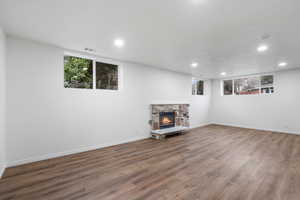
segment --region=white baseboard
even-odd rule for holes
[[[70,150],[62,152],[58,152],[44,155],[38,156],[36,156],[20,160],[12,161],[8,161],[7,167],[12,167],[25,164],[46,160],[50,159],[64,156],[73,154],[80,153],[93,150],[100,149],[106,147],[122,144],[129,143],[127,142],[132,142],[148,138],[148,137],[143,136],[145,137],[137,137],[121,141],[117,142],[107,143],[98,145],[82,147],[77,149]]]
[[[189,127],[192,129],[199,128],[213,124],[211,123],[201,123],[203,124],[192,126]]]
[[[294,131],[290,131],[277,129],[264,128],[252,126],[239,125],[227,123],[212,122],[211,124],[221,125],[226,126],[236,127],[241,128],[252,129],[264,131],[269,131],[279,133],[291,134],[296,135],[300,135],[300,131],[298,132]]]
[[[7,166],[2,166],[4,167],[0,168],[0,179],[1,179],[5,171],[6,167]]]

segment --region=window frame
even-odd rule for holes
[[[94,74],[93,69],[93,59],[92,59],[89,57],[81,56],[76,54],[70,55],[72,54],[67,54],[65,53],[63,57],[63,79],[64,83],[63,85],[65,89],[69,89],[82,90],[93,90],[93,72]],[[82,88],[78,87],[80,88],[72,87],[66,87],[64,86],[65,82],[65,57],[69,56],[67,57],[73,57],[83,59],[92,61],[92,87],[90,88]]]
[[[225,79],[221,80],[221,94],[222,96],[230,96],[234,95],[234,87],[235,87],[234,83],[234,79]],[[225,95],[224,92],[224,82],[227,81],[231,81],[232,83],[232,93],[231,94],[227,94]]]
[[[103,58],[96,56],[71,52],[65,51],[63,57],[63,61],[65,56],[69,56],[81,58],[85,59],[92,60],[92,69],[93,75],[92,73],[93,81],[92,88],[88,89],[89,90],[93,90],[111,93],[112,91],[113,93],[121,91],[123,88],[123,67],[121,62],[117,61],[107,58]],[[99,62],[114,65],[118,66],[118,88],[117,90],[105,89],[97,89],[96,86],[96,62]],[[87,90],[83,88],[67,88],[63,87],[66,89],[74,89],[78,90],[82,89]],[[63,71],[64,69],[64,62],[63,64]]]
[[[205,96],[205,80],[202,79],[192,78],[192,92],[191,91],[192,96]],[[198,85],[198,82],[201,81],[203,82],[203,94],[197,94],[198,88],[197,89]],[[195,85],[196,85],[195,92],[194,90],[193,85],[194,87],[194,80],[196,82]],[[193,93],[194,91],[195,93],[194,95]]]
[[[262,94],[261,89],[264,88],[266,87],[262,87],[261,80],[260,81],[260,95],[267,95],[268,96],[274,94],[276,92],[275,87],[275,75],[274,74],[262,74],[261,77],[264,76],[271,76],[272,75],[273,77],[273,84],[272,85],[273,89],[273,93],[263,93]],[[268,87],[266,88],[270,88],[272,87]]]
[[[247,77],[237,78],[233,79],[233,94],[236,96],[253,96],[260,95],[261,91],[261,76],[249,76]],[[254,88],[254,89],[258,89],[259,92],[255,94],[236,94],[235,87],[236,84],[235,83],[236,80],[246,79],[250,79],[251,78],[257,78],[258,80],[258,88]]]
[[[264,74],[260,74],[245,76],[232,77],[232,78],[221,79],[221,96],[255,96],[267,95],[267,96],[271,95],[275,93],[275,74],[273,73],[268,73]],[[239,95],[236,94],[235,91],[235,80],[240,79],[249,78],[253,78],[255,77],[259,77],[259,93],[257,94]],[[261,92],[262,86],[261,81],[261,77],[263,77],[264,76],[273,76],[273,88],[274,92],[272,93],[263,93]],[[232,94],[224,95],[224,81],[229,81],[231,80],[232,82]]]

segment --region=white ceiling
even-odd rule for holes
[[[48,43],[65,48],[82,51],[86,47],[96,49],[97,53],[102,56],[131,61],[187,73],[191,73],[195,76],[206,78],[216,78],[220,76],[220,72],[226,71],[228,76],[233,76],[275,71],[278,70],[277,63],[283,59],[289,63],[288,68],[300,67],[300,33],[300,0],[294,0],[23,0],[0,0],[0,26],[9,34]],[[125,48],[119,49],[113,46],[113,40],[118,37],[124,38],[126,42]],[[266,43],[271,47],[268,52],[260,54],[255,51],[259,43]],[[195,61],[199,63],[198,68],[192,70],[189,64]],[[265,34],[270,34],[271,38],[264,41],[260,38]]]

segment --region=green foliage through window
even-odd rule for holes
[[[93,61],[88,59],[81,58],[70,56],[65,56],[64,59],[64,84],[65,88],[83,88],[92,89],[93,87]]]
[[[118,71],[119,65],[111,64],[95,61],[95,66],[93,65],[94,60],[71,56],[64,56],[64,88],[75,88],[98,89],[114,90],[118,90],[119,86],[118,85]],[[94,67],[95,67],[95,75],[94,72]],[[95,84],[95,88],[94,87],[94,82]]]

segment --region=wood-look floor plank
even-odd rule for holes
[[[216,125],[211,125],[193,130],[187,134],[169,138],[164,141],[159,141],[148,139],[53,159],[29,164],[7,169],[3,177],[0,181],[0,200],[86,200],[226,200],[300,200],[300,136]]]

